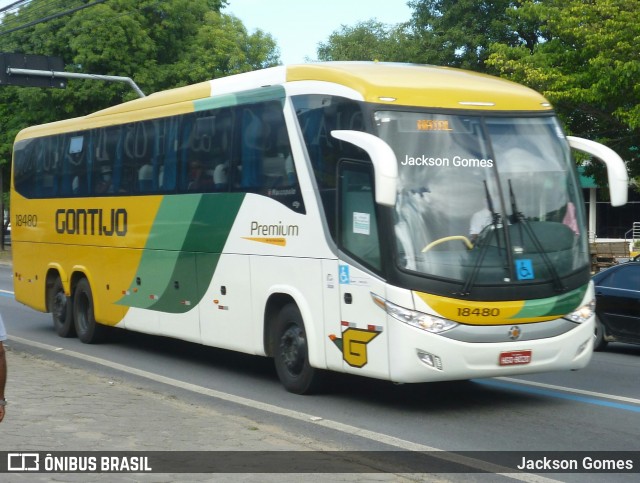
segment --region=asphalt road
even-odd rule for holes
[[[640,451],[640,346],[610,344],[607,352],[595,353],[590,365],[582,371],[545,374],[518,378],[475,380],[464,382],[405,385],[335,374],[325,394],[304,397],[289,394],[281,387],[270,359],[245,355],[168,339],[122,332],[114,341],[100,345],[86,345],[75,339],[61,339],[54,333],[50,315],[36,312],[17,303],[12,296],[11,268],[2,266],[0,272],[0,307],[8,332],[18,339],[58,349],[55,355],[67,354],[88,364],[103,364],[123,373],[134,369],[138,376],[148,377],[164,384],[180,386],[196,393],[270,414],[284,424],[289,420],[298,425],[316,421],[305,430],[323,432],[325,437],[338,438],[345,448],[380,450],[384,449],[470,451]],[[561,474],[560,481],[636,481],[636,475]]]

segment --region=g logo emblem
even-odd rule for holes
[[[519,326],[512,326],[509,331],[509,338],[514,341],[519,339],[522,333],[522,332]]]

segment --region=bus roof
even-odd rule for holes
[[[280,85],[302,81],[318,81],[332,83],[351,89],[368,102],[396,105],[437,108],[506,111],[550,111],[552,106],[540,94],[524,86],[499,78],[458,69],[425,65],[377,62],[326,62],[274,67],[231,76],[160,92],[98,111],[83,117],[27,128],[19,133],[16,140],[62,132],[189,112],[194,110],[193,101],[219,95],[231,94],[271,85]]]
[[[398,105],[440,108],[465,109],[538,111],[551,109],[549,102],[537,92],[524,86],[500,78],[458,69],[414,64],[366,62],[332,62],[326,63],[295,65],[288,68],[286,81],[316,80],[337,83],[353,89],[361,93],[365,101]]]

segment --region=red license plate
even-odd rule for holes
[[[514,351],[502,352],[499,357],[499,366],[522,365],[528,364],[531,362],[532,354],[532,350],[521,350],[519,351]]]

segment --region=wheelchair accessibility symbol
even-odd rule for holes
[[[535,277],[532,262],[530,259],[524,259],[522,260],[515,260],[516,268],[517,280],[533,280]]]
[[[350,284],[350,281],[349,266],[345,265],[340,265],[339,270],[339,283],[342,284]]]

